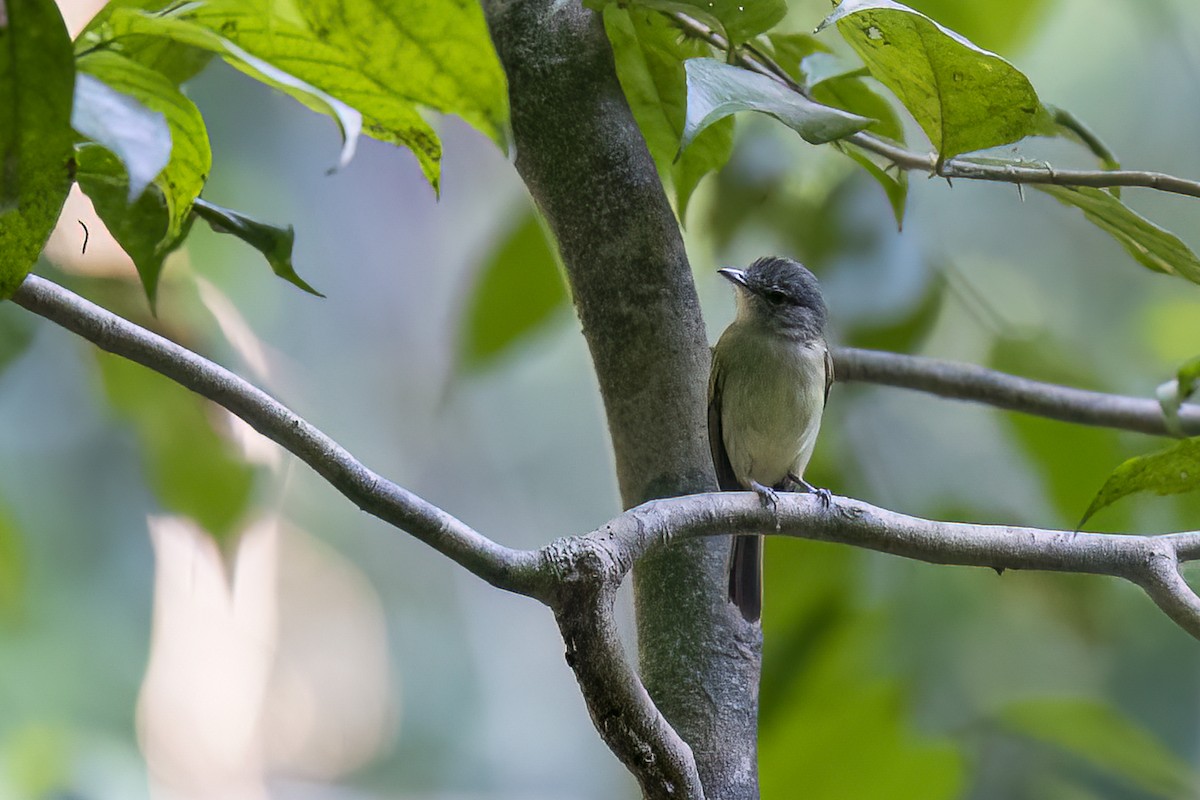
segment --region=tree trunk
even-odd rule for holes
[[[490,30],[508,78],[517,169],[557,238],[576,307],[592,355],[613,444],[622,501],[627,508],[653,498],[716,490],[706,433],[706,388],[710,357],[699,304],[679,229],[648,151],[621,91],[601,17],[574,0],[483,0]],[[761,636],[758,626],[747,626],[725,597],[728,540],[708,538],[665,547],[635,568],[634,581],[641,676],[653,700],[693,750],[707,798],[738,800],[757,798],[756,742]]]

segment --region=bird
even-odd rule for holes
[[[744,269],[722,268],[717,272],[734,284],[737,313],[713,348],[708,397],[708,434],[714,466],[721,491],[754,490],[764,505],[775,509],[779,493],[792,485],[816,493],[827,507],[832,500],[828,490],[813,488],[802,476],[813,452],[834,374],[833,363],[825,338],[827,311],[816,276],[799,262],[783,256],[761,257]],[[729,565],[728,597],[748,623],[758,623],[762,613],[762,536],[738,534],[733,537]]]

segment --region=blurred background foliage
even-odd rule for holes
[[[272,797],[287,798],[633,798],[635,786],[592,731],[548,611],[533,602],[499,593],[397,532],[359,513],[319,479],[164,380],[109,357],[9,303],[0,310],[0,730],[0,798]],[[213,65],[187,86],[209,124],[215,163],[205,198],[296,227],[296,268],[328,297],[322,301],[273,279],[244,246],[201,230],[167,263],[152,318],[133,272],[86,205],[73,199],[39,269],[96,301],[173,336],[263,385],[378,470],[507,544],[526,548],[593,527],[619,511],[605,426],[587,355],[548,241],[511,166],[491,141],[454,119],[434,120],[446,144],[439,201],[410,153],[366,139],[346,169],[325,174],[339,141],[327,122],[222,65]],[[1101,578],[934,567],[843,547],[774,539],[768,544],[761,755],[764,798],[1167,798],[1196,796],[1200,752],[1200,650],[1133,587]],[[732,318],[732,301],[714,269],[775,252],[801,258],[822,278],[839,342],[968,361],[1031,377],[1143,397],[1200,349],[1200,288],[1138,267],[1116,243],[1051,198],[1005,186],[913,179],[902,234],[879,185],[832,148],[812,148],[769,120],[739,117],[730,165],[698,184],[686,207],[686,238],[712,336]],[[836,385],[809,479],[834,491],[918,516],[1070,528],[1114,465],[1161,445],[1148,437],[1066,425],[884,388]],[[1030,0],[988,3],[916,0],[911,5],[1018,64],[1046,100],[1085,118],[1132,168],[1200,176],[1194,132],[1200,127],[1200,12],[1184,1]],[[1196,528],[1200,500],[1134,497],[1097,514],[1089,529],[1146,533]],[[1196,201],[1129,189],[1122,199],[1195,245]],[[825,2],[792,0],[784,30],[810,31],[829,8]],[[1031,142],[1003,150],[1063,164],[1075,155],[1059,143]],[[85,255],[77,218],[92,231]]]

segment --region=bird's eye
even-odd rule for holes
[[[785,292],[773,289],[764,292],[764,296],[774,305],[779,305],[787,302],[789,298]]]

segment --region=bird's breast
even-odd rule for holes
[[[748,486],[750,480],[768,486],[779,484],[791,473],[800,477],[812,454],[824,406],[825,386],[825,346],[823,342],[806,343],[752,331],[739,331],[735,325],[722,338],[733,337],[732,341],[720,342],[722,379],[721,415],[724,443],[735,474],[741,483]]]

